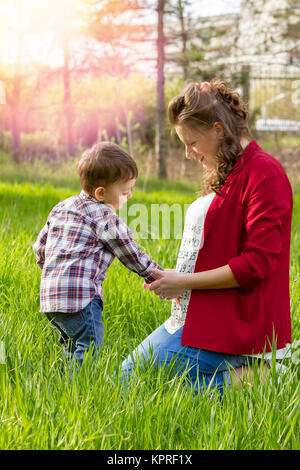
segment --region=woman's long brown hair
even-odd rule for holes
[[[220,122],[224,130],[224,137],[220,145],[219,151],[217,156],[218,160],[217,170],[205,172],[200,194],[204,195],[212,191],[218,193],[222,187],[237,161],[243,152],[241,141],[242,138],[250,139],[250,133],[248,125],[248,120],[249,116],[247,108],[238,92],[230,88],[224,81],[218,79],[214,79],[209,82],[210,86],[202,88],[198,83],[189,83],[181,94],[173,98],[168,105],[168,111],[170,123],[175,127],[183,125],[189,127],[194,130],[208,129],[212,127],[215,122]]]

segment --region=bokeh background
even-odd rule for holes
[[[195,162],[185,162],[182,145],[171,136],[166,114],[168,100],[180,91],[187,79],[200,82],[217,76],[225,79],[240,91],[249,108],[252,134],[264,148],[280,160],[293,180],[300,179],[299,153],[300,133],[300,12],[299,2],[283,0],[218,0],[209,3],[199,0],[0,0],[0,148],[3,177],[19,168],[21,174],[28,172],[34,178],[40,164],[46,163],[54,174],[67,162],[63,171],[67,176],[67,167],[74,173],[74,162],[85,148],[100,140],[111,140],[126,148],[138,162],[140,173],[144,178],[156,177],[178,181],[198,182],[202,171]]]

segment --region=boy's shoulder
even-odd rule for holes
[[[51,214],[53,214],[58,213],[64,211],[71,210],[77,206],[76,202],[79,196],[80,195],[76,195],[69,197],[58,202],[52,209],[50,213]]]
[[[83,191],[81,191],[80,194],[75,195],[60,201],[59,203],[54,206],[51,212],[52,215],[64,212],[64,213],[68,212],[73,213],[92,219],[92,220],[106,218],[117,218],[118,216],[111,207],[105,204],[98,202],[94,197],[89,195]]]

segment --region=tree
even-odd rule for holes
[[[188,78],[188,66],[187,45],[188,35],[184,13],[184,7],[190,5],[190,2],[184,2],[184,0],[178,0],[178,6],[177,4],[180,27],[180,34],[182,47],[181,50],[182,54],[182,58],[183,78],[185,82]]]
[[[63,46],[64,50],[64,61],[63,72],[64,94],[64,111],[66,126],[66,137],[67,147],[69,155],[74,156],[76,152],[73,130],[73,116],[71,95],[70,74],[70,65],[69,67],[70,56],[69,37],[67,33],[64,36],[64,42]]]
[[[115,50],[115,54],[119,53],[124,55],[125,49],[129,50],[134,43],[151,42],[153,39],[153,25],[146,26],[146,22],[137,21],[137,16],[142,17],[145,13],[153,10],[153,2],[150,0],[125,0],[121,2],[114,0],[109,0],[105,2],[101,0],[96,1],[86,0],[86,4],[90,4],[92,11],[89,32],[95,39],[104,44],[110,43],[110,48]],[[156,150],[157,172],[158,177],[163,178],[167,177],[165,154],[166,147],[165,142],[165,112],[164,89],[164,66],[165,60],[164,49],[165,45],[164,28],[164,13],[166,0],[155,0],[156,4],[155,9],[157,13],[156,40],[157,56],[156,63],[157,67],[156,132]],[[129,142],[131,137],[130,126],[130,116],[125,103],[121,100],[125,114],[125,119]],[[129,16],[134,12],[134,17]]]
[[[157,25],[157,117],[156,140],[157,177],[162,178],[167,178],[166,161],[165,156],[166,152],[165,135],[165,102],[164,89],[165,77],[164,73],[165,57],[165,45],[164,26],[165,0],[158,0],[157,7],[158,20]]]
[[[189,51],[189,41],[191,36],[190,31],[190,19],[188,13],[188,8],[191,4],[190,0],[168,0],[167,13],[171,18],[169,30],[166,33],[166,40],[167,44],[175,45],[178,50],[175,54],[170,55],[167,60],[174,62],[182,67],[183,75],[183,80],[186,81],[189,77],[190,60]],[[175,19],[175,25],[173,24]],[[180,45],[178,48],[178,42]]]
[[[13,80],[13,87],[11,103],[11,108],[12,112],[11,117],[11,126],[13,149],[13,155],[16,162],[19,162],[19,152],[21,140],[20,111],[21,113],[20,107],[21,83],[21,67],[22,45],[22,38],[23,34],[22,29],[22,9],[21,0],[16,0],[17,26],[17,54],[15,66],[15,70]]]
[[[54,79],[62,79],[64,89],[62,102],[65,121],[66,148],[72,156],[75,152],[75,144],[73,136],[73,121],[71,95],[70,43],[70,39],[72,31],[72,11],[74,4],[74,0],[65,0],[64,9],[59,18],[57,8],[62,6],[52,3],[47,10],[47,15],[44,11],[45,3],[37,4],[33,13],[27,8],[24,0],[14,0],[15,31],[10,10],[3,8],[3,14],[7,14],[7,35],[16,38],[16,56],[13,75],[8,65],[6,69],[5,78],[7,85],[7,102],[11,118],[11,129],[13,154],[15,161],[19,164],[21,157],[21,130],[29,127],[33,117],[26,121],[25,117],[31,111],[39,108],[38,96],[42,88],[46,86]],[[23,61],[23,53],[26,48],[29,35],[39,37],[44,36],[45,32],[50,33],[54,44],[58,41],[64,52],[64,63],[62,67],[41,66],[33,62]],[[46,16],[41,23],[40,17],[45,14]]]

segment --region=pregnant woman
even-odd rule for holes
[[[205,174],[202,184],[202,195],[188,208],[176,270],[156,271],[158,279],[146,287],[163,299],[172,299],[171,316],[165,323],[152,332],[122,364],[123,377],[129,377],[137,363],[137,356],[147,360],[152,352],[156,367],[166,366],[176,359],[175,373],[180,375],[185,370],[188,382],[195,387],[196,393],[210,383],[222,392],[225,381],[230,387],[232,379],[237,384],[245,372],[250,379],[253,359],[260,361],[262,371],[274,350],[278,359],[289,354],[291,333],[289,286],[289,259],[293,198],[291,186],[283,168],[277,160],[263,151],[255,140],[251,140],[248,127],[248,113],[238,93],[219,80],[215,79],[210,82],[189,84],[180,95],[172,99],[168,106],[169,119],[186,150],[186,158],[195,159],[204,166]]]

